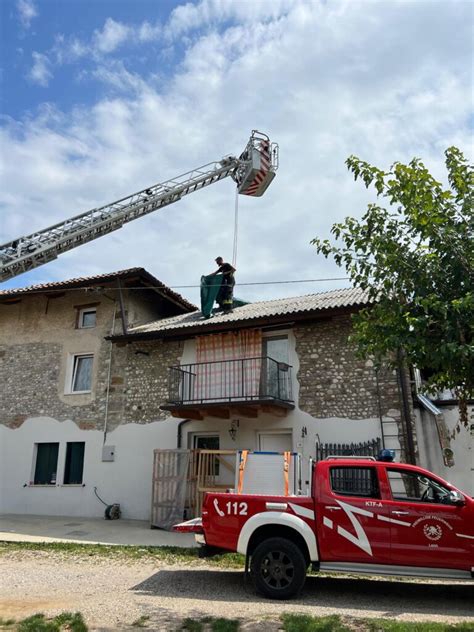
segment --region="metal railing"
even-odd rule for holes
[[[197,404],[242,401],[275,400],[287,402],[293,402],[292,390],[292,367],[285,363],[279,362],[269,357],[254,357],[241,359],[189,364],[169,367],[169,387],[168,404]]]
[[[350,457],[354,456],[363,457],[377,457],[382,447],[380,438],[375,438],[368,441],[356,443],[323,443],[317,442],[315,448],[315,460],[318,461],[323,460],[330,456]]]

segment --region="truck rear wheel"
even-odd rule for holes
[[[251,573],[254,585],[258,593],[266,597],[274,599],[287,599],[299,594],[305,582],[307,564],[303,553],[299,547],[291,541],[284,538],[275,537],[265,540],[258,545],[251,558]]]

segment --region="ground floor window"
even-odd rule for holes
[[[34,479],[34,485],[55,485],[57,478],[57,465],[58,459],[59,443],[36,443],[36,457]]]
[[[63,484],[82,484],[83,480],[83,468],[84,462],[85,442],[68,442],[66,448],[66,454]]]
[[[220,444],[219,435],[194,435],[193,440],[193,445],[194,449],[207,450],[220,450]],[[219,475],[219,459],[213,456],[212,457],[209,463],[210,470],[209,475],[215,476]]]

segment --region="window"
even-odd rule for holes
[[[96,326],[96,308],[85,308],[80,310],[79,309],[78,328],[92,328]]]
[[[374,498],[380,498],[380,494],[376,469],[364,467],[330,467],[330,477],[331,487],[333,491],[340,495],[355,496]]]
[[[415,502],[444,503],[449,502],[449,498],[450,490],[438,482],[419,473],[401,470],[389,469],[387,473],[393,499],[397,500]]]
[[[72,374],[69,393],[77,393],[90,392],[92,385],[92,376],[93,354],[80,354],[72,356]]]
[[[66,456],[64,474],[64,484],[82,484],[83,480],[83,470],[84,460],[85,442],[68,442],[66,449]]]
[[[59,443],[36,443],[36,459],[34,477],[33,481],[35,485],[55,485],[57,476],[57,467]]]
[[[194,448],[197,449],[215,450],[219,450],[219,435],[194,435]]]
[[[219,450],[219,435],[194,435],[193,440],[194,449],[211,450]],[[208,474],[211,476],[219,476],[219,461],[218,457],[214,456],[208,461],[209,465],[209,469]]]

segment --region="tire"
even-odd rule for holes
[[[276,599],[288,599],[299,594],[305,582],[307,564],[303,553],[299,547],[291,541],[284,538],[276,537],[265,540],[258,545],[251,558],[251,575],[256,591],[267,598]]]

